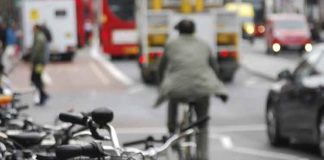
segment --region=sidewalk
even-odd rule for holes
[[[259,76],[267,79],[272,81],[276,81],[278,73],[285,69],[288,69],[292,71],[296,67],[297,63],[296,61],[291,61],[287,59],[273,55],[274,56],[268,55],[264,53],[255,53],[252,48],[252,50],[247,51],[243,49],[242,48],[241,55],[241,67]],[[242,47],[245,48],[247,47]]]

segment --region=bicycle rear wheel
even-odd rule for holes
[[[180,160],[195,160],[197,155],[196,135],[196,134],[195,133],[190,135],[179,141],[178,145],[179,147],[178,151],[179,159]],[[197,117],[195,113],[194,106],[190,105],[187,106],[189,107],[184,108],[184,109],[181,122],[180,124],[180,128],[184,128],[188,126],[197,120]]]

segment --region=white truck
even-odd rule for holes
[[[173,28],[179,21],[185,18],[193,20],[196,26],[196,31],[195,35],[209,44],[218,66],[219,76],[223,81],[229,82],[233,79],[235,72],[239,66],[238,58],[239,52],[240,26],[238,17],[236,13],[227,11],[221,7],[211,8],[208,11],[195,14],[185,14],[169,9],[163,9],[158,11],[150,10],[149,5],[147,0],[137,0],[137,25],[139,33],[140,43],[140,52],[139,63],[142,78],[145,83],[155,83],[157,79],[157,73],[159,58],[164,52],[164,47],[169,40],[177,37],[178,33]]]
[[[215,34],[215,45],[217,56],[218,69],[219,73],[219,78],[226,82],[230,82],[233,80],[235,73],[239,66],[240,40],[241,34],[241,25],[238,16],[236,12],[227,11],[226,9],[221,8],[214,11],[216,25]]]
[[[50,31],[52,36],[52,41],[49,47],[51,53],[50,58],[52,60],[72,60],[74,56],[77,43],[77,28],[76,11],[76,7],[75,0],[23,0],[22,3],[22,23],[24,36],[23,41],[23,53],[29,54],[28,52],[33,42],[33,26],[36,24],[43,25],[45,24]]]

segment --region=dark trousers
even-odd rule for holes
[[[43,68],[45,66],[41,64],[34,64],[32,68],[31,80],[34,85],[38,91],[40,95],[40,103],[42,103],[47,95],[47,94],[44,89],[44,84],[42,79],[43,69],[40,69],[36,66],[42,65]]]
[[[197,159],[200,160],[208,160],[209,149],[208,138],[208,122],[198,127],[200,128],[196,138],[197,142]],[[168,128],[170,133],[174,133],[178,125],[177,123],[178,111],[178,105],[181,100],[177,99],[170,99],[168,107]],[[204,117],[208,116],[209,112],[209,98],[208,96],[197,99],[195,102],[191,103],[195,106],[195,111],[198,119],[204,118]]]

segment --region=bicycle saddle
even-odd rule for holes
[[[113,115],[113,111],[110,110],[110,109],[103,107],[102,108],[98,108],[94,110],[91,112],[91,116],[94,122],[101,126],[103,126],[107,124],[108,123],[112,122],[114,116]]]
[[[21,132],[23,133],[15,134],[10,135],[10,132],[7,136],[14,141],[23,146],[28,148],[29,147],[36,145],[39,145],[43,139],[46,135],[42,133],[34,132]]]

